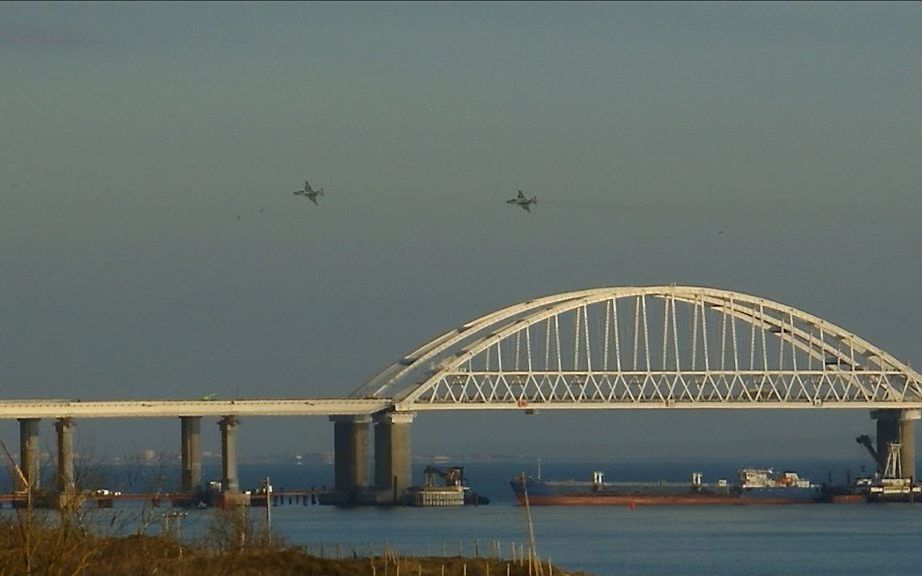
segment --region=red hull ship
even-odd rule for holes
[[[546,481],[522,475],[513,478],[510,482],[518,503],[524,505],[527,493],[528,505],[574,505],[581,506],[604,505],[644,506],[649,505],[776,505],[809,503],[826,501],[822,489],[790,471],[779,474],[766,470],[748,468],[738,471],[739,484],[732,485],[723,480],[713,484],[703,484],[699,473],[692,474],[692,483],[604,483],[602,472],[594,472],[592,481]]]

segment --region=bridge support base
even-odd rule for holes
[[[375,456],[375,486],[378,491],[378,503],[397,504],[401,502],[405,491],[412,485],[410,427],[415,414],[390,412],[375,416],[374,436]]]
[[[915,477],[916,458],[915,449],[915,422],[922,417],[922,410],[914,409],[879,409],[871,411],[871,418],[876,420],[876,447],[879,455],[885,462],[888,453],[890,443],[900,443],[900,459],[903,478]]]
[[[334,486],[340,498],[347,503],[355,499],[357,493],[367,486],[369,425],[372,420],[367,416],[331,416],[330,420],[334,423]]]
[[[21,486],[22,490],[30,489],[33,494],[40,488],[39,447],[39,425],[40,419],[36,418],[19,418],[20,428],[20,464],[21,472],[30,486]],[[21,480],[16,481],[21,484]]]
[[[76,424],[72,418],[59,418],[55,423],[58,447],[57,462],[57,488],[58,492],[57,503],[58,508],[67,509],[77,504],[74,468],[74,454],[73,429]]]
[[[218,423],[221,433],[222,457],[222,492],[226,494],[229,493],[237,493],[240,491],[237,460],[237,440],[236,433],[239,422],[235,416],[225,416]]]
[[[198,416],[181,416],[181,491],[186,492],[193,492],[201,490],[201,476],[202,472],[201,451],[201,425],[202,417]]]

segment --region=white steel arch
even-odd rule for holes
[[[351,395],[356,398],[390,399],[398,411],[469,409],[755,408],[922,408],[922,375],[856,335],[809,313],[766,299],[727,290],[681,286],[599,288],[554,295],[513,305],[482,317],[433,339],[384,370]]]

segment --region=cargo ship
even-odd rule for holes
[[[738,505],[755,504],[767,505],[823,502],[825,497],[822,488],[792,471],[777,473],[770,469],[745,468],[738,470],[736,484],[722,479],[714,483],[703,483],[701,473],[693,473],[689,483],[662,482],[606,482],[602,471],[593,472],[591,480],[585,481],[571,480],[563,481],[543,480],[529,476],[521,475],[511,478],[510,483],[519,504],[524,504],[527,494],[529,505]]]

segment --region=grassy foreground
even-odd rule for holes
[[[242,575],[379,576],[509,576],[554,575],[589,576],[584,574],[569,572],[543,563],[540,572],[536,566],[505,559],[454,557],[402,557],[395,555],[341,559],[326,559],[310,555],[295,547],[258,541],[242,546],[219,539],[192,544],[181,544],[176,538],[161,535],[101,536],[91,534],[78,526],[56,525],[33,525],[25,527],[20,523],[6,522],[0,525],[0,575],[152,575],[179,576]]]

